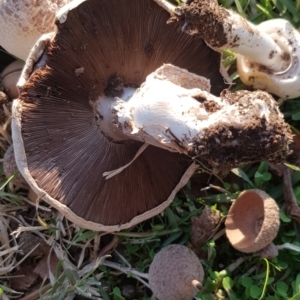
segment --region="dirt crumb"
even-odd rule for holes
[[[120,97],[123,93],[123,87],[124,83],[122,78],[119,76],[115,74],[116,75],[112,75],[108,80],[107,86],[104,92],[105,92],[105,95],[111,97]]]
[[[216,102],[208,100],[207,100],[201,105],[203,105],[206,111],[212,113],[217,111],[221,109],[221,108]]]

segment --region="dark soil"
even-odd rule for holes
[[[261,91],[252,92],[252,94],[248,91],[241,91],[234,93],[225,90],[221,95],[221,98],[226,99],[231,105],[238,104],[239,113],[245,117],[243,124],[240,122],[229,122],[225,119],[218,122],[213,126],[206,130],[204,136],[190,148],[190,155],[196,156],[196,160],[203,164],[214,172],[225,174],[233,168],[249,163],[262,161],[277,162],[283,162],[286,158],[290,151],[289,146],[292,140],[292,136],[289,127],[277,111],[276,107],[272,108],[271,103],[272,97],[266,93]],[[255,99],[260,99],[269,105],[270,113],[267,120],[264,116],[260,117],[260,112],[257,106],[253,104]]]
[[[212,1],[195,0],[193,1],[189,1],[185,4],[181,5],[176,11],[176,16],[170,19],[171,22],[175,20],[181,22],[183,31],[184,31],[192,35],[196,35],[208,42],[211,46],[219,48],[228,43],[226,36],[224,32],[224,23],[225,19],[229,16],[229,13],[222,7]]]

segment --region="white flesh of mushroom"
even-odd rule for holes
[[[100,115],[111,117],[103,119],[101,129],[105,128],[105,132],[116,140],[120,140],[130,138],[173,151],[187,154],[191,145],[200,140],[203,131],[214,125],[220,120],[225,120],[229,123],[236,122],[244,123],[244,115],[241,115],[237,105],[230,104],[225,100],[217,97],[209,93],[209,85],[207,79],[188,72],[188,71],[169,64],[165,64],[147,77],[145,82],[132,96],[127,102],[119,98],[111,99],[107,98],[103,105],[103,97],[99,97],[96,107]],[[267,121],[270,112],[267,104],[262,100],[258,98],[254,98],[252,103],[259,108],[260,113],[260,117],[265,117]],[[211,101],[221,108],[213,113],[207,111],[196,98],[205,99]],[[274,102],[272,109],[277,109]],[[131,95],[126,94],[125,99]],[[192,82],[190,86],[188,84]]]
[[[258,32],[263,32],[269,36],[282,49],[279,53],[275,53],[274,49],[270,51],[271,47],[267,48],[270,54],[278,57],[278,54],[280,54],[281,62],[279,59],[270,66],[266,63],[261,65],[251,58],[243,55],[238,55],[237,60],[238,71],[241,79],[244,83],[258,89],[263,89],[280,97],[283,99],[295,98],[300,96],[300,34],[288,21],[281,19],[273,19],[262,23],[257,26]],[[259,57],[262,48],[257,48],[258,52],[257,56]],[[270,57],[264,61],[267,62],[271,62]],[[262,65],[267,67],[263,69]]]

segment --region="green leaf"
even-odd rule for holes
[[[294,237],[296,233],[295,230],[290,230],[283,233],[287,236],[291,236]]]
[[[224,277],[222,281],[222,285],[225,290],[229,293],[231,290],[234,284],[233,280],[229,277]]]
[[[228,270],[224,269],[225,270],[221,270],[219,273],[219,277],[222,278],[228,277],[228,276],[230,272]]]
[[[279,269],[279,270],[283,270],[288,268],[288,264],[284,261],[280,260],[278,260],[276,267],[280,268]]]
[[[167,216],[169,225],[170,225],[171,229],[177,229],[178,227],[177,220],[176,222],[176,217],[172,210],[171,211],[170,207],[167,207],[164,212],[165,212],[166,216]]]
[[[257,3],[257,7],[263,14],[264,12],[264,14],[267,18],[268,19],[273,19],[273,17],[272,12],[271,12],[266,9],[262,5],[258,4]]]
[[[278,282],[277,284],[276,282],[275,288],[276,286],[276,290],[281,296],[285,297],[287,296],[288,286],[285,282]]]
[[[4,182],[0,188],[1,191],[16,175],[16,174],[20,173],[17,171],[12,175]]]
[[[296,11],[294,2],[291,0],[279,0],[288,10],[293,16],[294,20],[297,21],[299,20],[298,12]]]
[[[160,231],[164,229],[164,224],[156,224],[158,225],[153,225],[151,226],[153,231]]]
[[[270,180],[272,176],[271,174],[272,173],[266,172],[262,174],[262,179],[265,181],[269,181]]]
[[[73,242],[76,243],[93,238],[95,236],[95,232],[90,230],[80,229],[76,234],[73,239]]]
[[[66,296],[65,298],[68,288],[68,286],[66,286],[62,289],[64,290],[59,290],[59,294],[57,298],[56,299],[58,300],[62,300],[66,298]],[[52,298],[50,299],[54,299],[55,298]]]
[[[242,17],[246,19],[247,18],[241,5],[239,0],[234,0],[235,2],[235,4],[237,8],[238,12]]]
[[[291,169],[296,171],[300,171],[300,168],[291,164],[285,163],[284,164]]]
[[[103,300],[110,300],[110,299],[108,295],[105,290],[104,290],[102,286],[99,286],[98,288],[102,297],[103,297]]]
[[[240,282],[240,284],[247,288],[252,286],[253,282],[252,278],[250,277],[245,277],[241,278],[239,282]]]
[[[87,299],[92,299],[91,297],[91,293],[89,292],[85,286],[79,286],[75,287],[75,289],[76,293],[86,298]]]
[[[256,186],[257,185],[258,185],[263,182],[269,181],[270,180],[272,176],[271,173],[267,172],[260,173],[262,172],[257,171],[254,176]]]
[[[182,235],[183,232],[181,231],[178,232],[173,234],[168,237],[162,244],[161,248],[162,248],[172,243],[173,242]]]
[[[295,112],[297,113],[292,114],[292,120],[297,121],[299,121],[300,119],[300,112]]]
[[[1,291],[12,293],[16,294],[20,294],[20,295],[23,293],[15,291],[6,286],[0,284],[0,287]]]
[[[124,300],[126,299],[122,296],[121,291],[119,287],[114,287],[113,292],[112,290],[113,297],[114,295],[114,300]]]
[[[252,285],[249,290],[251,298],[256,299],[258,299],[260,297],[262,290],[258,287],[254,285]]]
[[[288,216],[287,216],[285,212],[281,210],[280,213],[280,218],[282,222],[287,223],[291,222],[291,218]]]
[[[295,285],[295,289],[297,293],[300,293],[300,274],[298,274],[296,278]]]
[[[64,271],[69,283],[73,286],[75,286],[78,280],[80,279],[78,273],[76,271],[69,269],[65,269],[65,271]]]
[[[253,183],[249,178],[247,174],[240,168],[235,168],[231,170],[231,172],[240,177],[246,182],[250,184],[251,187],[255,187]]]

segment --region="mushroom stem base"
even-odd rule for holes
[[[202,89],[204,79],[172,65],[165,65],[148,76],[145,83],[136,92],[127,103],[119,98],[113,106],[114,123],[127,137],[172,151],[186,154],[215,171],[227,171],[235,167],[248,163],[265,160],[278,162],[284,160],[289,150],[288,145],[291,141],[292,136],[289,127],[284,121],[273,98],[267,92],[257,91],[253,92],[241,91],[234,93],[224,90],[219,98]]]
[[[183,23],[182,29],[186,32],[192,35],[197,35],[204,39],[211,47],[222,49],[230,49],[244,56],[248,57],[251,61],[262,65],[274,71],[278,71],[284,69],[288,66],[288,62],[285,62],[282,58],[285,52],[280,45],[280,36],[274,38],[263,30],[261,30],[238,14],[230,10],[226,9],[214,2],[197,0],[193,0],[186,4],[181,5],[176,11],[177,19]]]

